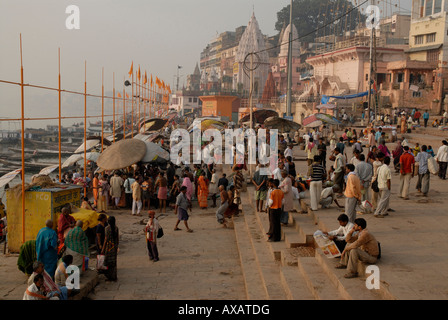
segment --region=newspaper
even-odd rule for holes
[[[336,258],[341,256],[341,253],[336,245],[333,240],[329,240],[327,236],[322,233],[323,232],[319,230],[314,233],[314,238],[316,242],[319,247],[323,252],[327,258]]]

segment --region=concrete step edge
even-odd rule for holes
[[[249,206],[245,212],[244,217],[250,239],[261,276],[263,285],[268,295],[269,299],[285,299],[286,295],[283,288],[280,284],[280,274],[278,269],[279,267],[276,263],[275,259],[273,259],[273,254],[268,246],[262,229],[261,231],[257,222],[257,217],[253,210],[249,212],[250,209],[255,209],[251,206]],[[259,234],[259,238],[255,239],[254,235],[250,232],[250,226],[254,227]]]
[[[256,260],[255,253],[250,240],[249,233],[245,221],[241,220],[245,217],[242,216],[237,219],[233,219],[234,229],[243,277],[245,283],[247,299],[250,300],[267,300],[268,296],[261,283],[262,276],[258,269],[258,264]]]
[[[344,300],[347,298],[343,295],[341,295],[338,289],[328,277],[326,273],[322,269],[319,264],[314,257],[297,257],[298,265],[298,269],[304,278],[308,287],[313,294],[317,300]]]

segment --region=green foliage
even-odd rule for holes
[[[347,31],[355,29],[360,23],[363,24],[367,18],[357,8],[348,14],[334,23],[324,27],[323,26],[346,13],[355,7],[350,1],[346,0],[293,0],[293,22],[297,29],[301,42],[314,42],[315,37],[320,37],[331,34],[342,35]],[[290,4],[282,9],[277,14],[277,21],[275,25],[276,30],[281,31],[283,27],[289,25],[290,17]],[[322,28],[316,32],[312,32],[318,28]]]

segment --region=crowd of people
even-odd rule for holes
[[[396,131],[391,131],[390,141],[396,143],[394,150],[388,150],[386,131],[369,126],[364,129],[345,128],[339,137],[334,130],[324,126],[301,134],[298,130],[292,139],[289,134],[279,135],[278,162],[274,171],[263,172],[270,165],[257,163],[254,173],[249,179],[255,190],[254,195],[257,212],[269,214],[268,241],[281,241],[281,228],[288,226],[290,211],[305,212],[304,198],[309,194],[309,209],[315,211],[329,208],[333,203],[345,212],[337,218],[341,228],[324,234],[334,240],[342,254],[338,268],[348,268],[347,278],[357,277],[356,266],[358,262],[375,263],[380,254],[378,242],[368,230],[366,220],[358,217],[359,213],[372,213],[377,218],[383,218],[394,211],[390,206],[392,172],[399,174],[399,197],[408,200],[410,196],[410,184],[413,177],[417,176],[416,190],[424,197],[428,196],[431,175],[436,165],[439,178],[445,180],[448,161],[448,142],[444,140],[436,153],[431,146],[417,144],[412,148],[404,138],[398,139]],[[178,217],[173,229],[178,232],[182,221],[187,232],[193,232],[188,223],[194,200],[201,211],[207,209],[211,200],[211,208],[216,208],[216,219],[223,227],[227,227],[232,216],[238,216],[241,210],[241,193],[246,187],[244,172],[247,168],[247,153],[244,164],[237,164],[235,156],[228,175],[214,164],[200,164],[190,165],[180,162],[165,161],[145,164],[139,163],[123,170],[95,173],[90,170],[85,181],[79,172],[66,172],[61,180],[65,183],[80,185],[88,189],[80,207],[100,213],[94,237],[96,252],[105,257],[99,272],[105,274],[108,280],[117,281],[117,256],[119,243],[118,230],[113,216],[106,216],[111,210],[126,209],[134,216],[142,216],[142,212],[148,212],[148,222],[144,229],[149,259],[155,262],[159,261],[157,240],[162,229],[155,213],[165,214],[172,209]],[[37,257],[24,299],[66,299],[73,293],[63,285],[67,267],[73,264],[83,271],[90,253],[88,237],[83,229],[82,221],[74,221],[70,206],[63,209],[55,232],[50,219],[40,231],[35,242]],[[306,174],[296,169],[294,158],[294,148],[303,143],[308,167]],[[385,123],[396,124],[407,116],[397,111]],[[419,110],[415,110],[412,121],[420,122]],[[423,113],[422,118],[426,127],[429,118]]]

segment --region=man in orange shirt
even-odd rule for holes
[[[268,233],[269,237],[268,241],[281,241],[281,228],[280,219],[282,212],[282,204],[284,196],[283,191],[279,187],[280,183],[278,179],[275,179],[271,184],[272,190],[268,201],[269,209],[270,225]]]
[[[361,202],[362,193],[361,192],[361,185],[359,177],[355,173],[355,166],[352,164],[347,164],[346,169],[347,179],[345,192],[344,194],[346,198],[345,205],[345,214],[349,217],[349,221],[353,223],[356,218],[356,205]]]

